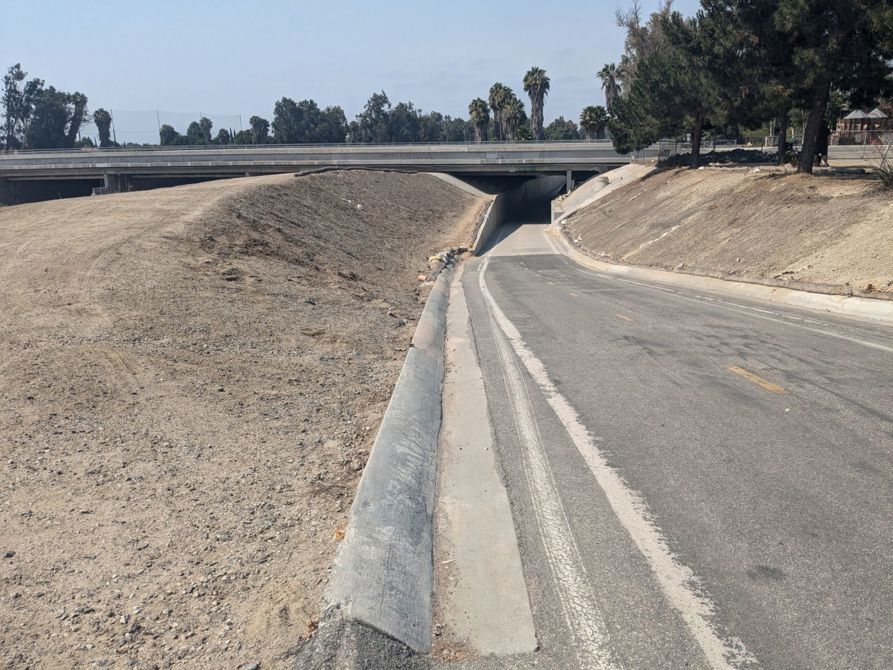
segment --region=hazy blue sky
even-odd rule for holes
[[[126,0],[77,2],[50,0],[4,0],[0,26],[0,61],[4,67],[19,61],[27,71],[65,90],[80,90],[88,95],[90,109],[149,110],[241,114],[245,123],[252,113],[271,118],[273,102],[283,96],[315,99],[320,105],[339,104],[352,119],[373,91],[384,89],[392,101],[410,100],[423,109],[464,116],[472,97],[485,97],[490,85],[499,79],[523,95],[520,79],[531,64],[545,67],[553,82],[545,110],[546,121],[560,115],[576,120],[583,105],[604,103],[595,72],[606,62],[617,60],[622,50],[623,32],[614,25],[613,11],[630,0],[539,2],[529,0],[369,1],[312,2],[280,0],[250,3],[196,0],[137,2]],[[675,6],[686,15],[694,12],[698,0],[677,0]],[[147,117],[131,116],[130,126],[153,125]],[[646,12],[656,8],[658,0],[642,0]]]

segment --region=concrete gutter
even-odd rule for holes
[[[433,526],[438,438],[441,425],[446,315],[452,271],[448,267],[438,277],[426,304],[366,466],[350,513],[347,530],[334,564],[330,584],[325,596],[323,625],[361,624],[390,636],[419,653],[430,651],[432,636],[433,547]]]

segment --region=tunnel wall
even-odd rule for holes
[[[566,176],[539,176],[501,193],[496,197],[480,229],[474,245],[476,255],[484,251],[491,236],[501,225],[511,222],[548,222],[551,214],[551,200],[566,189]]]

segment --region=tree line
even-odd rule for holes
[[[801,115],[805,122],[798,164],[801,172],[812,172],[817,154],[826,153],[828,138],[842,108],[875,104],[893,91],[893,4],[888,0],[701,0],[701,9],[688,19],[672,9],[672,0],[663,0],[657,12],[645,17],[638,2],[615,18],[626,31],[625,49],[619,63],[608,64],[599,72],[610,118],[608,125],[616,149],[623,153],[644,148],[665,137],[691,137],[691,166],[698,165],[704,131],[732,128],[756,129],[772,121],[776,127],[779,162],[789,159],[787,133],[793,116]]]
[[[68,93],[57,89],[40,78],[27,79],[27,74],[18,63],[8,68],[3,80],[2,104],[4,109],[0,131],[0,148],[16,149],[25,148],[41,149],[58,148],[71,148],[86,144],[79,136],[80,128],[88,119],[87,96],[79,92]],[[93,113],[92,118],[97,127],[101,146],[112,146],[110,137],[111,115],[105,110],[100,108]]]
[[[578,124],[561,116],[544,127],[544,104],[551,87],[551,80],[544,69],[533,65],[522,78],[522,88],[528,95],[531,113],[528,117],[524,103],[510,87],[501,82],[496,82],[490,87],[487,99],[479,97],[472,100],[468,108],[469,120],[474,132],[474,141],[481,142],[491,140],[500,141],[601,139],[605,137],[608,120],[607,110],[601,106],[587,106],[581,112]]]
[[[212,120],[204,116],[190,123],[183,134],[168,123],[159,127],[159,144],[166,146],[252,144],[459,142],[598,139],[604,138],[609,118],[607,110],[601,106],[587,106],[581,113],[578,123],[561,116],[544,126],[544,103],[552,83],[543,68],[533,67],[523,76],[522,85],[530,100],[530,114],[511,88],[498,82],[491,87],[487,100],[476,98],[469,106],[467,119],[419,109],[411,102],[392,103],[384,91],[373,93],[355,119],[349,121],[340,106],[322,108],[312,99],[296,101],[285,96],[275,103],[271,121],[261,116],[251,116],[245,129],[215,128]],[[113,135],[113,120],[110,112],[102,108],[88,112],[86,95],[80,92],[68,93],[46,85],[42,79],[29,79],[19,63],[9,68],[3,79],[3,120],[0,136],[0,149],[39,149],[89,147],[97,144],[89,137],[79,137],[82,126],[90,120],[96,125],[99,147],[118,146]]]

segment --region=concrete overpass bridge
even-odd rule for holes
[[[208,179],[289,172],[337,167],[344,168],[393,169],[446,172],[460,176],[486,177],[561,174],[570,179],[576,173],[590,175],[629,163],[629,157],[615,152],[610,141],[572,141],[567,142],[359,145],[242,145],[187,147],[156,147],[28,151],[0,154],[0,198],[22,201],[33,191],[55,189],[62,195],[75,195],[71,189],[89,192],[91,188],[103,187],[110,192]]]

